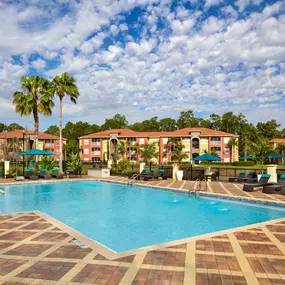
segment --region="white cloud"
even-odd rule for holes
[[[49,24],[50,17],[41,12],[45,11],[41,4],[28,7],[14,5],[0,4],[0,19],[3,23],[0,28],[0,93],[7,110],[11,110],[11,94],[20,87],[19,78],[27,74],[30,66],[40,69],[45,68],[45,75],[52,77],[66,71],[72,73],[76,79],[81,95],[77,106],[65,102],[64,106],[65,119],[88,120],[93,123],[102,123],[105,117],[118,112],[126,114],[131,121],[144,119],[153,115],[164,116],[176,116],[181,110],[190,109],[207,113],[231,111],[245,113],[253,120],[265,118],[282,118],[281,113],[284,108],[285,72],[285,29],[284,0],[265,7],[264,11],[244,14],[241,18],[235,8],[244,11],[248,5],[255,5],[257,0],[246,2],[238,1],[239,5],[221,7],[219,16],[208,15],[210,6],[223,4],[227,1],[207,0],[204,11],[193,11],[179,6],[172,10],[169,1],[152,1],[148,0],[118,1],[89,0],[91,1],[75,1],[70,4],[70,13],[59,15],[58,6],[48,3],[46,8],[55,20]],[[124,12],[128,12],[139,5],[146,9],[136,22],[126,22]],[[39,9],[38,17],[45,17],[46,26],[33,16],[32,9]],[[50,123],[59,114],[56,106],[53,118],[42,118],[41,122]],[[34,52],[42,57],[35,61],[30,62],[30,57]],[[191,1],[198,7],[200,1]]]
[[[243,11],[248,5],[259,5],[265,0],[237,0],[235,4],[237,7],[238,5],[239,11]]]
[[[226,0],[206,0],[205,5],[205,9],[209,9],[211,6],[215,6],[223,4],[225,1]]]
[[[46,65],[46,61],[43,60],[39,58],[36,60],[31,62],[31,64],[34,68],[39,69],[44,69]]]

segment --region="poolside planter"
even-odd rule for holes
[[[182,181],[183,177],[183,170],[178,170],[176,173],[176,177],[178,181]]]

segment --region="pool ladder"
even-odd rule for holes
[[[127,182],[125,183],[129,186],[133,186],[135,184],[132,182]]]
[[[193,184],[193,188],[188,190],[188,193],[194,195],[196,198],[197,194],[199,195],[201,191],[207,191],[207,181],[204,179],[200,180],[198,177],[194,182]],[[205,187],[206,185],[205,189],[202,189],[202,185],[204,181],[205,183]]]

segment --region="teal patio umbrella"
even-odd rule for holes
[[[45,151],[37,149],[31,149],[33,150],[29,150],[24,152],[20,152],[17,154],[21,156],[30,155],[36,155],[51,156],[55,154],[52,152]]]
[[[240,159],[238,160],[243,160],[248,159],[246,160],[251,159],[253,160],[257,158],[254,156],[242,156],[238,158]]]
[[[191,159],[194,161],[221,161],[222,159],[220,158],[207,153],[204,154],[199,156],[198,156],[194,158]]]

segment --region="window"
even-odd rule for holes
[[[221,137],[211,137],[211,144],[214,145],[220,145],[221,143]]]
[[[94,138],[96,139],[92,139],[92,146],[100,146],[101,145],[100,140],[99,138]]]
[[[225,158],[224,157],[223,162],[230,162],[230,158]]]
[[[224,150],[224,154],[230,154],[230,149],[229,148],[225,148]]]
[[[224,138],[224,143],[227,144],[229,142],[230,138]]]
[[[84,154],[89,154],[89,150],[90,149],[86,148],[83,150]]]
[[[93,157],[92,160],[94,162],[99,162],[100,160],[100,158],[98,157]]]
[[[84,158],[84,161],[89,161],[89,159],[88,158]]]
[[[197,138],[193,138],[192,141],[192,147],[195,148],[199,148],[199,139]]]
[[[140,138],[139,140],[139,144],[145,144],[145,139],[144,138]]]
[[[168,138],[163,138],[163,144],[167,144],[168,142]]]
[[[137,144],[136,143],[136,138],[128,138],[127,143],[131,145]]]
[[[89,143],[89,139],[84,139],[84,145],[88,145]]]
[[[168,162],[168,158],[166,157],[164,157],[163,160],[163,162]]]

